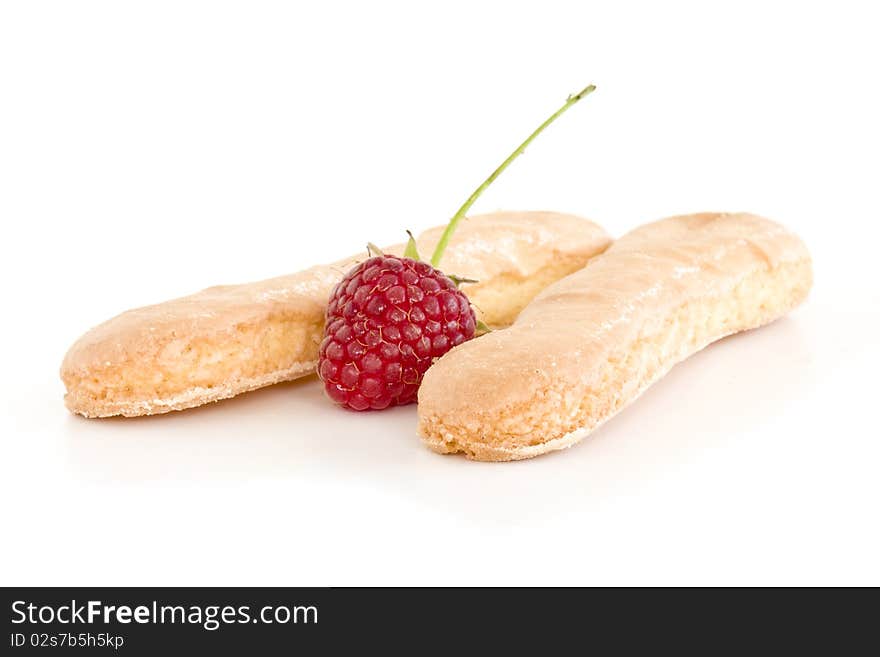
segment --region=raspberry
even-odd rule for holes
[[[324,336],[320,349],[318,373],[330,398],[337,403],[355,410],[380,409],[413,402],[424,374],[434,360],[459,344],[474,337],[477,322],[469,301],[452,279],[436,269],[457,226],[480,195],[526,148],[540,133],[570,107],[595,90],[594,84],[569,97],[564,105],[533,131],[471,195],[452,217],[436,244],[429,264],[420,259],[412,233],[403,257],[387,256],[370,244],[370,251],[380,254],[354,267],[332,291],[327,311]]]
[[[455,346],[474,337],[476,324],[475,314],[467,298],[450,278],[427,263],[409,258],[383,255],[370,258],[354,267],[332,291],[327,311],[324,336],[320,349],[318,372],[328,395],[334,402],[355,410],[380,409],[413,402],[424,374],[434,360]]]

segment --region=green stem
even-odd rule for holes
[[[573,105],[596,89],[595,85],[591,84],[581,91],[568,97],[564,105],[540,125],[523,143],[519,145],[495,171],[477,188],[459,209],[449,222],[440,239],[431,258],[431,265],[437,267],[453,234],[461,220],[479,197],[491,184],[526,148],[540,133]]]

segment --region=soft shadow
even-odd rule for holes
[[[456,517],[466,509],[460,521],[507,524],[527,523],[561,514],[575,513],[598,500],[635,492],[652,478],[667,476],[701,450],[717,448],[772,417],[810,386],[808,372],[814,354],[796,321],[784,319],[764,328],[724,339],[679,365],[628,408],[575,447],[528,461],[503,464],[474,463],[462,458],[436,455],[423,448],[415,435],[416,412],[415,405],[380,413],[354,413],[334,407],[326,400],[315,377],[258,391],[202,408],[146,418],[91,421],[71,417],[65,426],[70,464],[84,479],[95,482],[242,483],[270,478],[320,478],[379,488]]]
[[[146,482],[157,480],[202,481],[246,481],[258,478],[295,476],[302,471],[312,472],[326,462],[356,460],[358,450],[366,446],[376,449],[376,441],[360,438],[371,427],[389,429],[389,419],[401,425],[382,434],[408,439],[414,419],[415,406],[380,413],[354,413],[332,405],[324,396],[316,377],[308,377],[293,382],[280,384],[201,407],[154,416],[90,420],[70,415],[63,426],[70,463],[83,477],[93,481]],[[386,443],[385,448],[393,451],[394,446]]]
[[[385,485],[398,485],[400,493],[453,513],[458,509],[468,509],[467,519],[483,523],[506,525],[545,522],[551,516],[582,513],[592,504],[634,494],[657,478],[669,477],[704,450],[719,449],[755,427],[772,420],[786,406],[802,395],[811,384],[809,374],[814,354],[797,321],[783,319],[764,328],[725,338],[680,364],[639,399],[576,446],[527,461],[499,464],[468,462],[460,456],[438,456],[425,451],[421,459],[413,457],[416,473],[386,468]]]

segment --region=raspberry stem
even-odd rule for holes
[[[569,96],[564,105],[546,120],[523,142],[505,159],[502,163],[471,195],[459,209],[449,222],[437,244],[431,259],[431,265],[437,269],[448,244],[457,226],[470,208],[479,197],[491,184],[526,148],[540,133],[573,105],[596,89],[595,85],[591,84],[578,93]]]

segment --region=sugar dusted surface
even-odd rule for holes
[[[212,287],[190,296],[125,312],[89,331],[72,346],[62,364],[61,375],[67,389],[65,404],[71,411],[90,417],[147,415],[185,409],[314,372],[326,301],[333,286],[359,258],[355,257],[288,275],[249,284]],[[541,288],[577,269],[611,242],[600,226],[571,215],[547,212],[505,212],[471,217],[460,226],[444,258],[443,270],[480,281],[465,290],[484,322],[499,327],[510,323],[519,311]],[[421,251],[430,253],[443,230],[440,226],[417,237]],[[403,244],[386,248],[389,253],[402,254]]]
[[[524,309],[512,327],[458,347],[439,360],[426,375],[419,396],[419,431],[428,446],[441,453],[461,452],[477,460],[516,460],[571,446],[622,409],[675,364],[721,337],[771,322],[805,299],[812,280],[810,256],[798,238],[770,220],[746,214],[702,214],[669,218],[642,227],[628,234],[582,270],[548,287]]]

